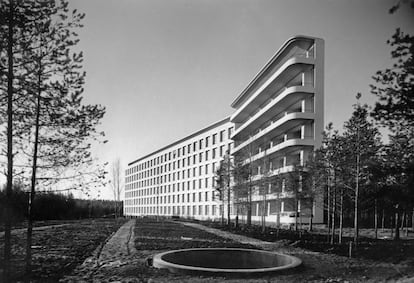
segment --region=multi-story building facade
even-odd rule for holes
[[[232,138],[235,142],[232,154],[235,158],[244,161],[244,165],[249,167],[252,176],[249,181],[251,186],[252,220],[260,221],[264,215],[269,222],[291,223],[298,220],[295,215],[297,210],[301,221],[308,221],[311,215],[315,222],[323,222],[323,210],[320,204],[320,198],[314,198],[313,194],[302,192],[305,188],[300,179],[307,159],[316,147],[320,146],[323,128],[324,82],[324,41],[320,39],[299,36],[288,40],[245,89],[234,101],[231,106],[236,110],[229,120],[236,126]],[[263,181],[265,177],[272,181],[266,183],[263,189]],[[299,193],[308,197],[296,198]]]
[[[222,207],[216,199],[215,184],[215,173],[224,155],[231,150],[232,144],[231,135],[234,127],[229,121],[229,117],[195,133],[128,164],[126,175],[124,209],[124,214],[130,216],[137,216],[150,215],[190,217],[202,219],[213,219],[220,216]]]
[[[253,221],[265,220],[269,224],[290,223],[297,221],[297,210],[301,221],[309,221],[311,214],[315,223],[323,223],[323,211],[320,196],[304,197],[299,199],[295,196],[305,188],[301,182],[299,170],[305,170],[304,166],[308,157],[321,143],[323,127],[324,73],[324,43],[322,39],[303,36],[297,36],[287,41],[234,101],[231,106],[236,110],[231,116],[159,150],[130,163],[126,172],[124,214],[128,216],[156,215],[190,217],[201,219],[213,219],[221,216],[222,202],[217,199],[215,187],[215,172],[227,151],[238,164],[249,168],[250,175],[249,182],[251,217]],[[240,209],[241,203],[246,203],[246,196],[233,189],[231,213],[234,218],[237,214],[242,220],[246,215],[245,209]],[[296,176],[298,182],[291,182],[292,176]],[[274,181],[263,182],[264,178]],[[295,188],[291,188],[292,183],[296,183]]]

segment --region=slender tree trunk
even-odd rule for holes
[[[408,236],[408,220],[409,216],[407,212],[405,215],[406,215],[405,220],[405,234],[407,238]]]
[[[406,214],[404,210],[402,215],[401,222],[401,228],[400,226],[401,230],[403,230],[404,226],[404,221],[405,223]]]
[[[228,186],[227,196],[228,200],[227,198],[227,224],[229,228],[231,225],[230,210],[230,205],[231,207],[230,200],[230,189]]]
[[[395,235],[394,240],[398,240],[400,239],[400,235],[399,231],[400,233],[399,224],[399,217],[398,206],[395,213]]]
[[[375,239],[379,238],[378,237],[378,218],[377,203],[377,199],[375,199],[374,208],[374,216],[375,214],[374,223],[375,235]]]
[[[331,220],[331,212],[330,205],[331,201],[330,196],[330,186],[329,179],[328,179],[327,196],[327,214],[328,220],[327,218],[328,225],[327,240],[328,244],[330,242],[330,238]]]
[[[228,155],[227,168],[227,211],[228,223],[228,227],[232,226],[231,225],[231,216],[230,212],[231,202],[231,196],[230,179],[230,159]]]
[[[382,232],[384,232],[385,226],[384,227],[385,221],[385,211],[383,207],[382,212],[382,221],[381,219]]]
[[[266,223],[265,216],[266,218],[266,192],[264,191],[263,199],[262,216],[262,233],[266,232],[265,231]]]
[[[31,255],[32,237],[33,221],[32,208],[34,200],[35,195],[37,162],[38,155],[39,133],[40,125],[39,123],[41,107],[41,72],[40,74],[41,66],[39,61],[38,87],[37,102],[36,109],[35,132],[34,147],[32,168],[31,185],[31,189],[29,197],[28,212],[28,225],[27,230],[26,253],[26,273],[30,274],[31,270]]]
[[[4,282],[8,282],[10,274],[11,244],[11,203],[13,180],[13,114],[13,81],[14,77],[13,52],[13,43],[14,45],[13,37],[14,15],[14,5],[13,0],[10,0],[9,5],[8,34],[8,44],[7,48],[8,64],[7,100],[7,115],[8,119],[7,124],[7,175],[6,196],[5,217],[4,247],[4,261],[3,274]]]
[[[343,209],[343,203],[344,199],[343,192],[343,188],[341,188],[340,197],[340,213],[339,234],[339,244],[343,243],[342,242],[343,230],[343,214],[344,216]]]
[[[221,223],[224,227],[224,210],[225,204],[222,190],[220,193],[221,195],[222,200],[221,209]]]
[[[313,214],[311,214],[309,220],[309,232],[313,231]]]
[[[295,202],[295,231],[298,231],[298,202],[297,193],[296,191]]]
[[[336,185],[334,181],[333,195],[332,216],[332,220],[331,243],[333,246],[335,239],[335,222],[336,206],[337,206],[336,201]]]
[[[359,223],[358,219],[359,211],[359,180],[360,160],[359,151],[357,152],[356,169],[356,179],[355,194],[354,213],[354,239],[355,245],[357,245],[359,234]]]
[[[249,227],[251,226],[252,212],[252,194],[251,181],[251,177],[249,177],[248,191],[248,195],[247,212],[247,226]]]

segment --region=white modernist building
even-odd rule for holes
[[[215,172],[227,151],[240,164],[248,168],[250,175],[245,186],[239,184],[238,187],[248,187],[248,194],[235,191],[231,208],[232,217],[238,215],[240,220],[245,219],[246,214],[251,213],[253,221],[265,220],[269,224],[291,224],[298,220],[307,222],[312,214],[314,224],[323,222],[322,198],[317,196],[307,197],[297,171],[306,170],[304,166],[308,157],[321,143],[323,127],[324,73],[324,43],[322,39],[304,36],[296,36],[286,42],[234,101],[231,106],[236,110],[231,116],[159,150],[130,163],[126,172],[124,211],[125,216],[136,216],[153,215],[190,217],[200,219],[213,219],[221,216],[222,202],[216,198],[215,181]],[[244,209],[247,198],[251,204],[249,212]],[[303,197],[299,199],[295,197],[299,191]],[[297,176],[297,183],[290,180]],[[293,182],[297,186],[292,189]]]
[[[232,144],[231,135],[234,128],[227,118],[189,136],[128,164],[126,172],[124,209],[124,215],[131,216],[158,215],[169,216],[192,217],[202,219],[220,217],[220,202],[216,201],[215,186],[215,173],[225,153],[231,150]]]

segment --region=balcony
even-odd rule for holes
[[[275,122],[271,123],[268,127],[260,131],[254,135],[250,138],[245,140],[239,144],[235,144],[233,152],[234,154],[238,152],[249,145],[249,144],[254,143],[258,144],[264,141],[267,137],[268,140],[270,133],[273,138],[284,133],[288,130],[295,127],[302,125],[304,121],[313,121],[315,118],[315,113],[310,113],[296,112],[292,113],[286,114],[281,118]]]
[[[259,88],[254,93],[243,105],[239,107],[231,117],[230,121],[237,124],[244,123],[250,116],[254,115],[254,112],[264,103],[273,97],[275,93],[280,92],[284,87],[289,86],[289,82],[301,73],[310,69],[312,69],[315,63],[315,58],[310,58],[297,56],[289,59]]]
[[[279,118],[282,118],[285,112],[292,112],[288,107],[295,103],[299,101],[314,96],[314,88],[311,86],[291,86],[293,87],[286,88],[275,98],[271,100],[268,104],[251,117],[242,125],[234,132],[231,138],[234,140],[242,139],[241,135],[243,132],[247,133],[258,127],[260,125],[264,124],[266,121],[275,120],[274,113],[279,113],[281,114]],[[313,104],[312,106],[311,112],[313,112]],[[309,109],[302,109],[306,111],[309,111]]]
[[[293,57],[300,57],[315,58],[315,39],[301,36],[297,36],[289,39],[276,53],[263,68],[255,77],[252,81],[235,100],[232,104],[233,108],[237,109],[253,95],[260,86],[265,82],[289,59]]]
[[[254,162],[268,156],[270,157],[276,153],[281,154],[289,149],[293,147],[313,147],[314,145],[314,139],[290,139],[288,140],[270,148],[265,151],[262,151],[245,160],[245,164],[246,164],[250,162]]]

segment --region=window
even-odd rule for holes
[[[203,175],[202,174],[202,166],[199,166],[199,176]]]
[[[216,142],[217,134],[213,134],[212,139],[212,143],[213,145],[217,143]]]
[[[203,193],[199,192],[199,202],[202,202],[202,194]]]
[[[205,178],[205,188],[208,188],[208,178]]]
[[[198,142],[194,142],[193,145],[193,152],[195,152],[196,151],[197,143]]]
[[[209,166],[207,163],[205,166],[205,174],[208,174],[208,170]]]
[[[205,140],[205,146],[208,147],[209,145],[209,137],[206,137]]]
[[[223,131],[220,131],[220,142],[223,142],[225,133],[225,130],[221,130]]]
[[[203,142],[202,138],[200,141],[199,139],[199,150],[203,149],[202,148]]]
[[[216,148],[213,148],[212,151],[212,159],[215,159],[216,157]]]
[[[209,150],[208,152],[208,149],[205,153],[205,161],[208,161]]]

